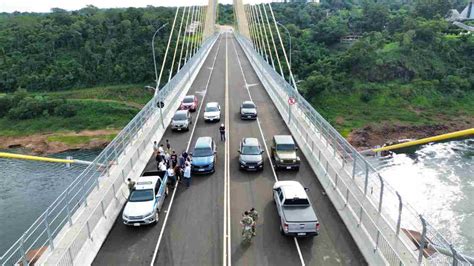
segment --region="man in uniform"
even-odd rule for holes
[[[253,228],[255,223],[251,216],[249,215],[249,211],[245,211],[241,220],[241,225],[246,226],[252,226],[252,231],[254,230]],[[242,231],[242,235],[244,232],[245,231]]]
[[[248,211],[250,217],[252,218],[254,222],[252,226],[253,235],[255,236],[256,234],[256,225],[258,218],[258,213],[255,209],[255,208],[252,207],[249,212]]]

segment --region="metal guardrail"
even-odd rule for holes
[[[125,178],[133,168],[134,161],[138,159],[148,142],[136,143],[139,134],[143,133],[141,129],[150,122],[154,129],[161,127],[161,121],[152,121],[158,112],[157,103],[160,99],[165,99],[169,102],[175,100],[174,98],[166,98],[179,88],[184,79],[188,79],[196,69],[200,60],[205,60],[206,51],[211,48],[217,34],[207,39],[199,50],[160,91],[155,97],[148,102],[145,106],[125,127],[96,158],[58,197],[36,220],[8,250],[0,258],[0,264],[5,265],[12,265],[17,264],[28,265],[30,261],[37,260],[47,248],[54,249],[55,238],[64,226],[75,224],[73,214],[82,206],[88,206],[87,198],[93,190],[100,187],[100,180],[109,174],[117,164],[126,164],[113,183],[112,187],[104,194],[100,203],[91,214],[89,218],[77,235],[67,252],[68,256],[63,256],[59,264],[71,264],[83,244],[88,238],[92,238],[91,233],[99,221],[105,214],[105,209],[114,199],[118,188],[125,182]],[[121,160],[126,153],[133,154],[128,162]],[[173,111],[168,103],[163,109],[164,113]]]
[[[466,265],[472,265],[473,261],[470,257],[464,256],[455,249],[453,245],[407,203],[403,201],[400,195],[361,154],[350,145],[303,97],[254,50],[250,41],[236,34],[237,38],[252,64],[260,74],[259,76],[267,91],[282,115],[289,117],[286,121],[290,128],[296,132],[295,137],[301,149],[307,151],[309,163],[317,163],[321,173],[329,177],[329,184],[322,184],[326,190],[331,189],[336,191],[345,204],[342,208],[348,208],[352,214],[351,218],[370,240],[366,245],[372,245],[374,253],[379,252],[387,264],[394,265],[419,264]],[[391,243],[401,243],[410,254],[400,254],[399,249]],[[292,106],[288,104],[288,97],[295,97],[297,104]],[[341,173],[348,178],[344,179]]]

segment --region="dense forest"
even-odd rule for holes
[[[319,5],[296,3],[273,3],[276,18],[289,29],[293,41],[292,66],[302,92],[343,134],[349,133],[352,129],[363,126],[370,122],[388,121],[421,124],[438,123],[456,117],[466,117],[472,119],[474,115],[474,36],[465,32],[445,21],[444,17],[451,8],[463,9],[468,1],[425,0],[409,1],[370,1],[328,0]],[[343,38],[350,35],[355,36],[355,41],[344,42]],[[289,40],[282,31],[286,48]]]
[[[72,88],[88,87],[106,84],[118,84],[153,83],[154,77],[151,44],[152,37],[155,30],[164,23],[172,21],[175,8],[154,7],[118,9],[99,9],[93,6],[88,6],[80,10],[70,12],[55,7],[50,13],[41,14],[35,13],[26,13],[0,14],[0,92],[13,92],[19,88],[23,88],[29,91],[54,91]],[[159,62],[171,27],[167,27],[157,35],[155,45]]]
[[[234,12],[233,5],[227,4],[228,5],[220,4],[218,6],[218,13],[217,24],[224,25],[234,25]]]

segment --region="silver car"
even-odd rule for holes
[[[171,123],[171,129],[174,130],[180,131],[185,130],[189,130],[189,126],[192,122],[191,115],[189,111],[187,110],[178,110],[173,117]]]
[[[245,101],[241,104],[240,109],[240,115],[241,119],[257,119],[257,108],[255,104],[251,101]]]

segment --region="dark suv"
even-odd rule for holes
[[[297,155],[297,147],[291,135],[276,135],[273,137],[272,152],[272,157],[276,168],[287,169],[294,169],[298,170],[300,165],[300,159]]]
[[[249,171],[256,170],[263,170],[263,155],[262,157],[263,151],[257,138],[243,138],[240,143],[239,150],[240,155],[239,158],[240,169],[251,170]]]

